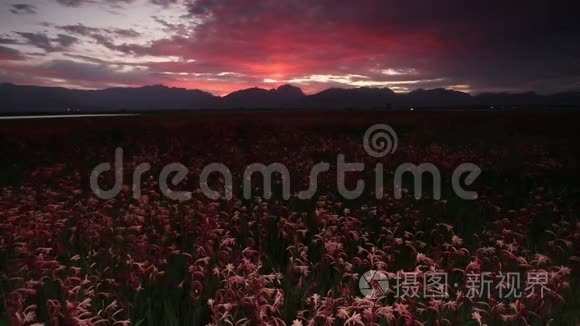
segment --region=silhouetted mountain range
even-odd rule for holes
[[[222,102],[220,107],[231,108],[274,108],[298,105],[300,101],[307,97],[300,88],[290,85],[284,85],[275,89],[267,90],[259,88],[252,88],[233,92],[222,98]]]
[[[172,88],[160,85],[131,88],[112,88],[100,90],[80,90],[52,87],[24,86],[9,84],[0,84],[0,113],[52,112],[92,112],[174,110],[203,109],[241,109],[270,108],[343,109],[409,107],[499,107],[580,106],[580,92],[571,92],[548,95],[540,95],[532,92],[524,93],[487,93],[476,95],[441,88],[428,90],[420,89],[407,93],[395,93],[387,88],[371,88],[367,87],[350,89],[332,88],[310,95],[305,95],[300,88],[290,85],[284,85],[274,89],[251,88],[234,92],[222,98],[200,90],[191,90],[179,88]]]

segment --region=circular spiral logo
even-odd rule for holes
[[[386,294],[389,286],[387,276],[380,271],[374,270],[369,270],[363,274],[359,280],[359,289],[361,292],[361,294],[367,298],[372,299],[380,298]]]
[[[388,154],[391,154],[395,152],[398,145],[398,136],[393,128],[386,124],[375,124],[366,130],[363,140],[363,144],[366,152],[371,156],[376,157],[382,157]]]

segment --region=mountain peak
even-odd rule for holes
[[[156,84],[152,85],[146,85],[139,88],[146,89],[168,89],[169,87],[165,85],[161,84]]]
[[[234,91],[230,93],[225,96],[226,98],[230,97],[249,96],[249,95],[262,94],[268,93],[268,90],[262,88],[256,87],[250,87],[252,88],[248,88]]]
[[[300,97],[305,96],[305,95],[301,88],[294,86],[290,84],[286,84],[278,87],[275,91],[279,94],[286,97]]]

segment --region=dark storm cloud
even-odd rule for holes
[[[64,77],[71,80],[82,80],[86,78],[86,76],[91,76],[91,81],[96,82],[136,83],[145,79],[146,74],[139,72],[120,72],[103,65],[87,63],[82,63],[66,60],[54,60],[40,67],[49,71],[56,76]]]
[[[316,1],[297,0],[293,1],[241,1],[230,3],[212,0],[197,0],[190,7],[191,14],[206,19],[188,40],[177,39],[174,49],[203,61],[219,61],[241,68],[261,67],[267,69],[269,61],[285,64],[299,73],[357,73],[366,75],[373,66],[412,67],[420,71],[421,77],[436,76],[447,79],[450,83],[471,84],[476,88],[503,87],[507,89],[521,87],[530,82],[546,90],[560,87],[552,82],[556,76],[580,76],[580,46],[577,37],[580,24],[573,6],[561,3],[505,1],[468,2],[460,1],[408,1],[404,2],[378,1],[339,2],[326,0]],[[163,49],[171,48],[161,42]],[[235,57],[222,53],[236,53]],[[277,68],[272,64],[271,72]]]
[[[131,4],[136,0],[106,0],[102,1],[92,0],[55,0],[60,4],[65,6],[74,7],[79,7],[84,4],[104,2],[116,6],[124,4]],[[179,3],[182,0],[150,0],[151,3],[162,6],[166,6]]]
[[[95,38],[96,39],[102,39],[103,37],[107,38],[110,43],[112,38],[116,37],[135,38],[139,38],[142,34],[138,32],[133,29],[113,28],[101,28],[89,27],[81,24],[74,25],[56,26],[56,28],[64,31],[68,33]]]
[[[166,6],[177,4],[179,1],[183,1],[181,0],[151,0],[152,3],[157,5]]]
[[[0,46],[0,61],[9,60],[22,60],[23,58],[22,54],[17,50],[8,47]]]
[[[12,38],[0,37],[0,44],[18,44],[18,41]]]
[[[82,4],[89,2],[93,2],[95,1],[87,0],[57,0],[57,2],[65,6],[76,7],[80,6]]]
[[[17,15],[36,14],[36,6],[28,4],[13,4],[11,7],[10,12]]]
[[[52,60],[42,64],[32,66],[20,67],[13,65],[4,65],[0,71],[0,76],[15,76],[19,80],[28,78],[30,80],[35,80],[37,84],[48,85],[46,81],[52,79],[66,80],[78,86],[86,87],[97,88],[104,84],[139,85],[144,82],[149,83],[154,82],[150,78],[150,74],[146,71],[119,71],[108,65],[89,63],[85,63],[68,60]]]
[[[26,44],[37,47],[44,50],[48,52],[54,49],[51,42],[50,38],[46,34],[42,33],[19,32],[16,33],[25,40]]]
[[[90,36],[94,34],[99,34],[102,30],[98,28],[88,27],[81,24],[80,24],[75,25],[58,26],[56,27],[71,34],[75,34],[83,36]]]
[[[141,36],[141,33],[138,32],[133,29],[128,29],[115,28],[111,29],[108,29],[105,31],[116,36],[128,38],[137,38]]]
[[[135,39],[140,37],[142,34],[132,29],[110,28],[98,28],[85,26],[81,24],[76,25],[56,26],[56,28],[74,35],[88,37],[94,40],[98,44],[112,50],[128,54],[140,53],[146,51],[144,46],[140,45],[122,43],[124,44],[117,44],[114,42],[118,37],[124,38]]]
[[[125,4],[133,2],[135,0],[107,0],[103,1],[95,0],[55,0],[60,4],[65,6],[74,7],[79,7],[86,4],[93,3],[106,2],[114,5],[121,4]]]
[[[52,39],[52,41],[58,44],[59,48],[67,48],[71,46],[73,44],[78,41],[78,39],[74,37],[67,35],[63,34],[59,34],[57,37]]]
[[[69,35],[61,34],[54,38],[50,38],[49,36],[44,33],[38,32],[39,33],[17,32],[16,34],[23,38],[25,40],[24,44],[34,46],[43,50],[46,52],[50,52],[61,51],[69,47],[79,40],[78,39]]]

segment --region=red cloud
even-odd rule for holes
[[[291,80],[304,81],[298,85],[314,91],[329,86],[378,85],[393,85],[401,88],[440,87],[455,85],[470,85],[472,89],[516,89],[532,85],[538,90],[561,88],[580,79],[580,46],[574,41],[579,24],[568,7],[560,6],[549,11],[542,7],[495,1],[467,5],[462,1],[445,0],[436,2],[410,1],[396,4],[380,0],[363,0],[356,2],[293,0],[229,1],[195,0],[185,9],[180,21],[167,21],[156,16],[152,19],[175,35],[149,43],[120,43],[112,29],[98,29],[81,25],[61,26],[61,30],[90,39],[99,46],[136,58],[159,57],[163,62],[142,63],[149,69],[141,84],[151,82],[205,89],[221,94],[227,91],[248,86],[271,86]],[[28,43],[52,51],[61,51],[74,40],[41,38],[41,34],[19,33]],[[145,34],[144,30],[117,30],[117,34],[136,39]],[[83,11],[81,4],[92,0],[59,1]],[[184,2],[151,0],[161,7]],[[87,83],[98,84],[97,79],[87,74]],[[138,5],[130,0],[109,0],[110,3],[125,2]],[[62,71],[62,79],[70,78],[68,71]],[[568,84],[557,84],[566,79]]]

